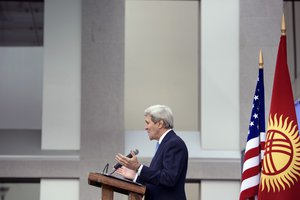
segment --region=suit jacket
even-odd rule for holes
[[[151,162],[150,167],[144,166],[143,167],[136,181],[141,183],[146,184],[145,200],[186,200],[185,190],[184,188],[186,175],[188,164],[188,151],[184,141],[171,130],[164,138]]]

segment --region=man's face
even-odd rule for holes
[[[159,140],[160,134],[160,128],[161,124],[160,122],[154,123],[152,120],[150,115],[146,115],[148,116],[145,116],[145,120],[146,126],[145,124],[145,129],[147,132],[150,140]]]

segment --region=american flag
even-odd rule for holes
[[[248,200],[257,199],[259,187],[261,168],[261,163],[263,156],[264,152],[265,138],[265,122],[264,93],[264,89],[263,68],[259,68],[259,74],[254,96],[250,121],[244,157],[242,176],[241,183],[240,196],[239,200]]]

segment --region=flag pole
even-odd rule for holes
[[[281,28],[281,35],[286,35],[286,27],[284,14],[282,15]]]
[[[259,68],[262,69],[264,64],[262,51],[260,48],[259,57],[259,61],[258,65],[259,63]]]
[[[240,195],[239,200],[257,199],[258,195],[259,187],[262,165],[262,158],[264,154],[265,148],[265,117],[264,94],[263,67],[263,59],[262,52],[260,49],[258,60],[259,65],[257,83],[255,88],[255,92],[253,98],[252,109],[250,119],[246,145],[243,159],[241,180]]]

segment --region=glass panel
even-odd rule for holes
[[[0,18],[0,46],[43,46],[43,28],[44,20],[43,22],[44,14],[44,4],[43,0],[34,1],[1,1],[0,4],[1,15]]]
[[[40,183],[0,183],[0,194],[1,200],[21,200],[19,199],[26,200],[39,200],[40,192]]]

